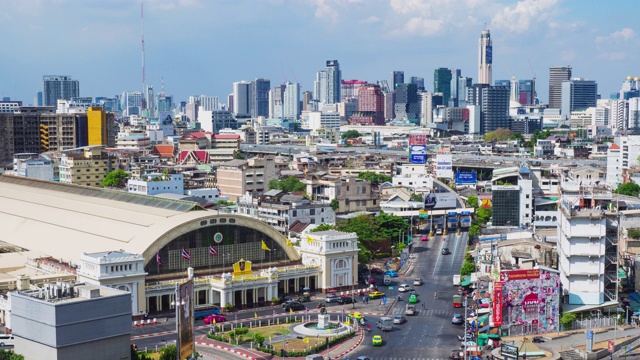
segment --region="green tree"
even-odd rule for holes
[[[472,262],[465,261],[463,264],[463,265],[460,270],[460,275],[464,276],[469,275],[474,272],[475,272],[476,268],[475,264]]]
[[[306,184],[297,178],[292,176],[285,179],[278,180],[274,179],[269,182],[269,189],[276,189],[291,193],[291,192],[306,191]]]
[[[621,194],[631,196],[637,197],[640,192],[640,185],[637,184],[633,182],[627,182],[629,183],[620,184],[614,192],[617,194]]]
[[[25,359],[23,355],[17,354],[10,350],[8,350],[0,349],[0,360],[23,360]]]
[[[474,223],[473,222],[469,229],[468,234],[469,238],[472,239],[480,235],[481,233],[481,228],[478,224]]]
[[[339,208],[339,201],[336,199],[332,199],[330,203],[330,205],[334,212],[336,212]]]
[[[377,217],[377,221],[379,229],[382,235],[383,239],[390,239],[394,242],[398,241],[401,233],[408,234],[409,228],[410,230],[410,225],[407,220],[401,217],[381,211]]]
[[[256,333],[253,338],[253,341],[257,343],[259,347],[262,347],[264,343],[265,339],[265,338],[263,335],[259,334]]]
[[[392,180],[391,176],[380,174],[373,172],[361,172],[358,176],[359,179],[362,179],[370,182],[371,184],[376,185],[386,182],[391,182]]]
[[[177,357],[177,349],[175,345],[170,345],[165,347],[161,350],[159,360],[175,360]]]
[[[483,225],[487,223],[490,219],[492,214],[492,210],[490,209],[480,207],[477,211],[475,220],[476,220],[478,224],[482,224]]]
[[[479,206],[479,198],[476,196],[469,196],[466,201],[466,204],[472,207],[476,212]]]
[[[234,159],[245,159],[245,155],[240,152],[241,151],[238,151],[234,153]]]
[[[423,196],[422,194],[418,194],[414,193],[415,194],[411,194],[410,199],[410,201],[423,202],[424,200]]]
[[[563,312],[563,313],[559,321],[562,326],[567,327],[571,325],[577,318],[577,316],[573,313]]]
[[[102,183],[103,187],[120,187],[124,185],[123,182],[127,177],[128,179],[128,174],[123,170],[122,169],[118,169],[118,170],[113,171],[106,174],[104,178]]]
[[[513,137],[513,133],[511,130],[504,128],[499,128],[495,130],[485,134],[482,138],[486,141],[504,141],[509,139]]]
[[[337,228],[333,225],[324,223],[319,225],[310,231],[311,232],[317,232],[330,230],[334,230]]]
[[[344,139],[358,138],[363,135],[361,134],[356,130],[349,130],[342,134],[341,138]]]

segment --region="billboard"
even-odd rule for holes
[[[427,155],[426,145],[410,145],[410,159],[411,163],[420,164],[424,164],[426,163]]]
[[[501,326],[502,324],[502,282],[494,282],[494,291],[493,312],[492,310],[493,316],[493,322],[494,326]]]
[[[533,279],[540,279],[540,269],[530,269],[528,270],[522,270],[502,271],[500,274],[500,281],[518,280]]]
[[[476,185],[477,183],[477,174],[474,172],[456,172],[455,175],[455,183],[457,186],[462,185]]]
[[[194,335],[193,302],[194,302],[193,295],[194,294],[193,279],[179,285],[178,290],[179,299],[176,311],[177,311],[178,343],[178,351],[180,360],[186,359],[195,354]]]
[[[453,209],[457,208],[457,200],[456,193],[450,192],[443,193],[430,193],[424,196],[424,210],[447,209]]]
[[[413,135],[409,135],[409,145],[423,145],[427,143],[427,135],[425,134],[411,134]]]
[[[450,179],[453,177],[452,164],[452,154],[437,154],[436,157],[436,178],[445,178]]]

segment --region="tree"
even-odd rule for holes
[[[279,180],[275,179],[269,182],[269,189],[276,189],[291,193],[291,192],[306,191],[306,184],[294,176],[287,177],[289,178]]]
[[[336,199],[332,199],[330,203],[330,205],[334,212],[336,212],[339,208],[339,201]]]
[[[245,155],[238,151],[234,153],[234,159],[245,159]]]
[[[363,135],[356,130],[349,130],[342,134],[341,138],[343,139],[347,139],[358,138]]]
[[[466,204],[472,207],[476,212],[479,206],[479,198],[476,196],[472,196],[469,196],[466,201]]]
[[[561,325],[562,325],[565,327],[569,326],[576,320],[577,316],[573,313],[564,312],[561,317],[559,321]]]
[[[492,214],[492,210],[490,209],[483,208],[479,208],[476,213],[476,216],[477,224],[486,224],[490,219]]]
[[[334,230],[336,229],[335,225],[327,224],[324,223],[319,225],[310,231],[311,232],[317,232],[330,230]]]
[[[513,133],[511,130],[504,128],[499,128],[495,130],[485,134],[482,138],[486,141],[504,141],[509,139],[513,137]]]
[[[481,229],[479,225],[474,222],[470,227],[468,233],[469,238],[472,239],[481,234]]]
[[[418,194],[414,193],[415,194],[411,194],[410,199],[410,201],[421,202],[425,201],[422,194]]]
[[[620,194],[625,195],[637,197],[640,192],[640,185],[637,184],[633,182],[627,182],[629,183],[620,184],[616,190],[614,191],[616,194]]]
[[[177,357],[177,349],[175,345],[170,345],[165,347],[164,347],[160,353],[160,355],[159,360],[175,360]]]
[[[469,275],[474,272],[475,272],[476,268],[475,264],[472,262],[465,261],[463,265],[460,270],[460,275],[465,276]]]
[[[114,171],[107,173],[104,178],[102,183],[103,187],[120,187],[124,185],[123,181],[128,178],[128,174],[122,169],[119,169]]]
[[[366,172],[361,172],[358,176],[359,179],[362,179],[370,182],[371,184],[376,185],[386,182],[391,182],[392,180],[391,176],[380,174],[373,172],[368,172],[364,171]]]

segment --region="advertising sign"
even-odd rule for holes
[[[494,282],[494,287],[493,312],[492,313],[494,326],[502,326],[502,292],[503,294],[502,286],[502,282]]]
[[[425,164],[427,159],[427,152],[426,145],[410,145],[410,159],[411,163],[420,164]]]
[[[530,269],[528,270],[522,270],[502,271],[500,274],[500,281],[504,282],[512,280],[540,279],[540,269]]]
[[[193,302],[193,293],[194,295],[193,279],[179,285],[178,290],[179,301],[177,307],[178,347],[179,359],[182,360],[187,359],[195,353],[194,336]]]
[[[477,183],[477,174],[474,172],[458,172],[456,173],[455,174],[455,184],[459,186],[460,185],[476,185]]]
[[[508,358],[517,359],[518,357],[518,348],[517,346],[505,344],[503,344],[505,343],[501,344],[501,355]]]
[[[445,178],[450,179],[453,177],[452,164],[453,159],[451,154],[437,154],[436,157],[436,178]]]
[[[442,193],[430,193],[424,196],[424,210],[443,209],[453,209],[457,208],[457,198],[455,193],[451,192],[446,192]]]
[[[425,134],[412,134],[410,135],[409,136],[409,145],[423,145],[427,143],[427,135]]]

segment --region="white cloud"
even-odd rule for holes
[[[496,13],[491,22],[492,27],[505,29],[511,32],[520,33],[527,31],[532,26],[534,22],[541,22],[547,19],[558,4],[558,0],[521,0],[514,7],[508,6]]]
[[[635,32],[630,28],[623,28],[622,30],[614,32],[606,36],[600,36],[596,37],[595,41],[596,43],[600,43],[608,41],[615,41],[620,40],[625,41],[630,39],[634,37],[635,36]]]
[[[359,23],[362,24],[372,24],[376,23],[381,22],[381,19],[375,16],[369,16],[368,18],[360,20]]]
[[[357,3],[361,3],[363,0],[311,0],[314,5],[315,5],[316,9],[314,16],[319,19],[327,19],[334,23],[338,20],[340,12],[340,8],[352,4]]]
[[[600,53],[598,57],[601,58],[611,61],[624,60],[626,57],[627,53],[623,51],[620,51],[616,52],[612,52]]]
[[[420,17],[416,17],[409,19],[401,29],[397,29],[389,33],[389,36],[394,37],[406,35],[416,34],[422,36],[431,36],[436,35],[442,32],[443,28],[443,21],[438,19],[432,19]]]

